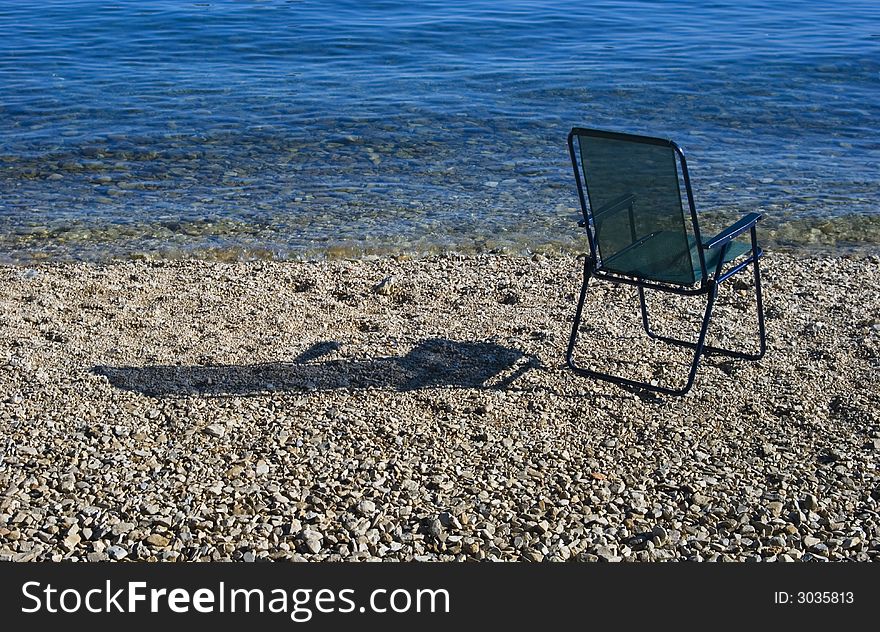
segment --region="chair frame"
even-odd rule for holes
[[[685,395],[693,385],[701,356],[707,352],[740,359],[760,360],[766,352],[766,342],[759,260],[763,253],[757,242],[756,225],[763,215],[757,213],[750,213],[706,242],[702,241],[693,194],[684,152],[677,144],[670,140],[617,132],[574,127],[568,135],[568,146],[583,217],[579,224],[586,229],[590,253],[584,257],[583,281],[566,354],[566,363],[575,373],[629,387],[678,396]],[[698,286],[685,286],[629,276],[603,269],[596,242],[593,210],[587,200],[589,193],[586,183],[581,177],[580,161],[575,150],[574,139],[579,136],[587,136],[652,144],[671,147],[678,159],[684,183],[694,237],[696,241],[701,273]],[[650,338],[695,350],[686,384],[680,388],[662,386],[597,371],[577,365],[573,358],[583,313],[589,281],[593,277],[613,283],[634,286],[638,289],[643,327]],[[751,264],[753,267],[760,350],[756,353],[730,350],[705,344],[706,335],[720,284]],[[646,289],[686,296],[706,296],[707,301],[698,340],[694,342],[658,334],[651,329],[645,293]],[[751,252],[749,257],[724,271],[724,259],[731,242],[747,231],[751,234]],[[634,198],[625,196],[598,210],[605,213],[627,204],[632,218]],[[718,263],[714,270],[707,270],[704,251],[719,248]]]

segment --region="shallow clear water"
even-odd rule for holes
[[[579,247],[576,198],[564,142],[573,124],[672,137],[687,150],[699,208],[718,222],[756,208],[766,211],[765,238],[778,244],[875,247],[880,243],[880,138],[880,5],[875,2],[749,1],[735,3],[534,1],[216,1],[212,2],[59,0],[28,2],[0,0],[0,260],[25,261],[40,258],[100,259],[119,256],[304,257],[367,252],[492,249],[521,250]]]

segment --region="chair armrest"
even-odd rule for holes
[[[758,213],[749,213],[738,221],[718,234],[714,237],[704,243],[702,247],[706,250],[722,246],[728,243],[744,232],[750,229],[762,218],[762,214]]]
[[[634,193],[628,193],[617,198],[602,206],[593,213],[594,220],[605,214],[612,213],[628,207],[635,201],[636,197]]]

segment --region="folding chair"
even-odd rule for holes
[[[578,374],[628,386],[671,395],[684,395],[692,387],[701,355],[707,352],[758,361],[766,352],[766,344],[759,264],[763,252],[757,243],[756,226],[762,214],[750,213],[709,240],[702,239],[684,152],[675,142],[658,138],[574,127],[568,135],[568,145],[583,217],[579,224],[586,229],[590,251],[584,262],[583,281],[566,355],[567,365]],[[605,373],[578,366],[573,358],[583,313],[589,281],[592,277],[637,287],[640,301],[642,324],[648,336],[669,343],[694,349],[694,355],[686,384],[681,388],[671,388]],[[705,339],[720,284],[749,266],[753,266],[760,348],[757,353],[734,351],[706,345]],[[695,342],[657,334],[651,329],[645,294],[646,289],[686,296],[705,296],[707,301],[699,335]],[[682,204],[679,171],[684,184],[690,215],[689,223]],[[749,231],[751,245],[733,240]]]

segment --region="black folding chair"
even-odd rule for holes
[[[766,346],[759,264],[763,252],[757,243],[756,224],[761,217],[760,213],[750,213],[709,240],[702,240],[685,157],[680,147],[670,140],[636,135],[580,128],[573,128],[568,137],[568,145],[584,220],[579,224],[586,228],[590,252],[584,262],[583,282],[566,355],[567,364],[575,373],[624,385],[672,395],[685,395],[693,384],[701,355],[706,351],[751,360],[763,358]],[[694,349],[694,356],[685,386],[677,389],[612,375],[577,366],[573,359],[590,277],[638,287],[642,324],[649,337]],[[757,353],[734,351],[706,345],[705,339],[719,285],[749,265],[753,265],[760,347]],[[647,289],[687,296],[707,296],[707,303],[698,339],[693,342],[657,334],[651,329],[645,295]],[[690,215],[689,223],[684,211],[679,180],[679,168],[683,179]],[[748,231],[751,238],[750,244],[734,240]]]

